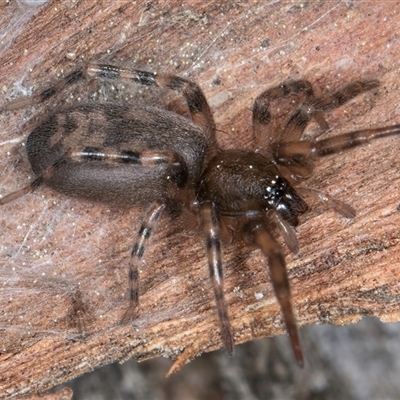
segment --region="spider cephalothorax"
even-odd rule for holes
[[[322,113],[341,105],[361,93],[378,87],[378,81],[357,81],[330,95],[315,97],[310,83],[305,80],[290,81],[266,90],[257,97],[253,109],[253,129],[257,151],[223,150],[218,148],[215,136],[215,124],[205,97],[197,84],[186,79],[166,74],[156,74],[135,69],[124,69],[109,65],[90,64],[68,75],[64,79],[29,99],[17,100],[6,105],[3,110],[11,110],[48,99],[65,87],[85,78],[132,81],[141,85],[158,87],[175,92],[184,99],[185,107],[175,100],[165,109],[151,105],[89,103],[56,110],[37,126],[27,139],[26,148],[29,161],[36,177],[29,185],[2,198],[0,204],[5,204],[35,189],[42,184],[69,195],[107,203],[128,206],[150,204],[138,233],[138,238],[133,246],[129,263],[130,304],[122,319],[126,324],[137,316],[139,301],[139,266],[157,222],[165,210],[174,214],[194,200],[198,204],[205,238],[210,276],[219,317],[221,334],[225,347],[232,353],[234,342],[223,287],[223,268],[221,230],[233,219],[238,221],[237,228],[253,242],[266,256],[272,282],[298,363],[304,364],[295,316],[293,311],[284,255],[272,232],[279,231],[291,252],[298,253],[299,248],[294,228],[298,223],[298,217],[308,209],[304,195],[325,203],[346,217],[354,217],[355,213],[351,207],[320,192],[297,184],[312,174],[315,159],[383,137],[400,134],[400,125],[352,132],[321,140],[301,140],[305,127],[313,118],[325,132],[329,127]],[[271,131],[270,102],[293,94],[303,96],[303,102],[288,116],[284,125],[276,131]]]

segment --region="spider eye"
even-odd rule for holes
[[[287,187],[287,185],[286,181],[282,178],[278,176],[276,176],[268,182],[266,188],[265,186],[265,191],[264,198],[268,203],[270,206],[275,208],[276,206],[284,195]]]
[[[289,222],[294,226],[298,224],[298,216],[304,213],[308,208],[307,204],[304,201],[296,192],[285,179],[277,175],[268,181],[265,187],[264,198],[268,204],[268,208],[272,208],[279,212],[283,219]]]

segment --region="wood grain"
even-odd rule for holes
[[[255,3],[228,2],[224,5],[208,2],[111,2],[101,1],[53,1],[25,17],[14,1],[0,8],[1,32],[12,36],[12,40],[3,41],[0,53],[1,101],[29,93],[31,88],[43,88],[50,81],[88,60],[100,60],[125,65],[140,65],[152,70],[172,72],[196,80],[204,90],[215,116],[219,142],[223,148],[251,148],[251,109],[253,100],[263,89],[290,78],[305,78],[312,82],[318,93],[329,92],[355,79],[378,78],[382,84],[377,91],[363,95],[327,116],[332,128],[332,135],[361,128],[399,123],[398,104],[399,5],[387,2]],[[201,235],[179,234],[179,226],[165,222],[154,240],[141,272],[141,314],[133,326],[120,326],[119,322],[126,306],[127,262],[134,236],[140,224],[141,209],[122,210],[66,198],[45,188],[1,209],[0,230],[0,326],[3,336],[0,358],[0,398],[9,398],[41,392],[108,363],[133,358],[140,360],[161,356],[177,360],[174,369],[201,354],[221,347],[216,316]],[[353,222],[316,207],[305,217],[298,229],[301,256],[286,255],[296,311],[300,326],[322,323],[348,324],[370,315],[378,316],[384,321],[398,321],[400,307],[399,214],[399,183],[398,138],[392,138],[346,153],[320,160],[315,175],[306,183],[348,203],[358,211]],[[226,292],[236,343],[283,333],[281,317],[270,286],[265,262],[259,251],[247,248],[242,242],[225,247]],[[32,127],[54,104],[46,104],[1,115],[1,193],[7,193],[25,184],[31,174],[21,143]],[[10,28],[17,15],[22,16],[14,30]],[[67,96],[60,103],[78,101]]]

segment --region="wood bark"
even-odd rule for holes
[[[218,127],[217,138],[222,148],[252,148],[251,109],[255,97],[264,89],[288,79],[309,79],[317,93],[328,93],[356,79],[380,79],[380,89],[365,94],[327,115],[333,135],[353,130],[400,123],[398,91],[400,4],[390,2],[284,2],[266,3],[228,2],[222,5],[214,2],[116,2],[79,0],[74,2],[54,1],[34,10],[12,1],[0,7],[0,69],[2,102],[31,93],[85,62],[95,60],[177,74],[195,80],[202,87],[210,103]],[[121,326],[120,319],[126,307],[127,262],[143,209],[118,209],[68,198],[45,188],[0,209],[0,326],[3,338],[0,353],[0,399],[42,392],[103,365],[132,358],[139,360],[162,356],[176,361],[173,371],[200,354],[222,347],[201,234],[182,233],[179,225],[164,220],[148,252],[141,272],[140,315],[132,326]],[[315,206],[297,229],[302,254],[297,258],[285,250],[295,307],[300,327],[319,323],[348,324],[373,315],[386,322],[400,320],[400,235],[398,138],[390,138],[318,161],[315,175],[306,183],[352,205],[358,213],[352,222]],[[225,289],[236,343],[283,333],[281,316],[270,285],[266,263],[260,252],[237,242],[224,247],[226,280]],[[43,104],[1,114],[1,194],[8,193],[26,184],[32,174],[21,143],[32,128],[55,104]],[[69,95],[59,102],[72,104],[80,99]]]

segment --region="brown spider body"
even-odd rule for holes
[[[298,225],[297,217],[307,211],[307,206],[287,180],[283,178],[276,166],[271,160],[258,153],[246,151],[230,150],[220,153],[208,163],[202,177],[198,190],[198,201],[211,200],[221,215],[234,216],[246,216],[250,218],[260,214],[264,215],[269,210],[276,210],[285,220],[290,221],[292,225]]]
[[[222,230],[229,225],[228,219],[236,219],[238,228],[265,254],[273,285],[297,361],[302,366],[303,360],[295,316],[293,311],[284,255],[273,234],[276,228],[292,252],[298,253],[299,249],[294,228],[298,223],[298,217],[309,209],[302,196],[307,196],[326,204],[346,217],[354,217],[355,213],[351,207],[320,192],[296,184],[312,174],[316,158],[338,152],[383,137],[400,134],[400,125],[352,132],[321,140],[301,140],[305,128],[310,120],[314,118],[324,132],[329,128],[323,113],[341,105],[363,92],[379,87],[377,81],[360,81],[352,83],[330,95],[315,97],[310,83],[304,80],[290,81],[264,91],[256,98],[253,109],[253,131],[259,152],[232,150],[223,151],[218,148],[215,137],[215,124],[205,97],[196,83],[179,77],[105,65],[90,64],[64,77],[54,85],[29,99],[17,100],[6,105],[4,110],[13,110],[38,101],[45,101],[67,86],[85,78],[129,81],[170,90],[183,98],[184,107],[172,100],[167,110],[145,106],[113,104],[87,104],[58,110],[49,116],[29,135],[26,146],[28,157],[36,177],[29,185],[0,199],[0,204],[6,204],[44,184],[66,194],[108,203],[129,205],[150,204],[140,227],[137,240],[133,246],[129,263],[130,305],[122,319],[125,324],[137,317],[139,301],[139,267],[149,240],[163,212],[186,206],[195,198],[199,206],[204,234],[210,276],[217,308],[222,339],[227,350],[232,354],[234,342],[223,285]],[[278,131],[271,132],[270,102],[292,95],[303,96],[303,100]]]

